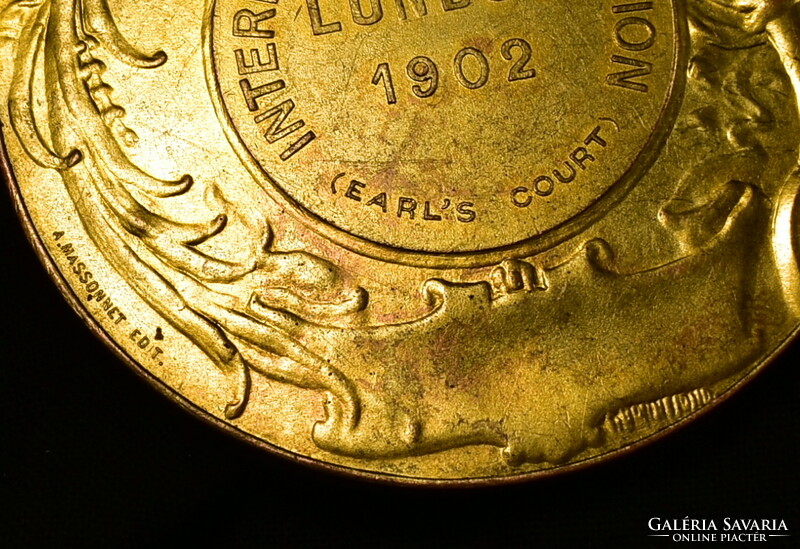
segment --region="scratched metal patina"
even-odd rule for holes
[[[800,29],[796,0],[584,0],[209,0],[199,3],[152,0],[0,0],[0,115],[6,172],[29,232],[63,291],[102,337],[152,382],[197,413],[272,451],[352,473],[401,482],[493,482],[543,474],[596,461],[663,432],[721,400],[757,370],[794,335],[800,322],[800,266],[798,260]]]

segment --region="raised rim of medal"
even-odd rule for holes
[[[252,176],[272,198],[282,205],[304,225],[323,237],[355,253],[386,262],[415,267],[438,269],[478,268],[497,264],[506,259],[530,257],[547,251],[577,236],[607,215],[616,205],[620,203],[655,162],[669,135],[679,112],[684,89],[689,58],[687,17],[683,2],[672,1],[673,26],[676,30],[673,39],[674,52],[670,82],[665,94],[664,106],[654,126],[654,130],[627,172],[582,211],[558,225],[538,235],[507,245],[485,250],[462,252],[429,252],[398,247],[368,239],[342,229],[304,206],[281,187],[274,177],[259,163],[238,133],[224,102],[218,78],[214,48],[215,13],[218,0],[210,0],[203,24],[203,44],[205,72],[213,105],[227,139]]]

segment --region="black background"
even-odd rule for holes
[[[786,520],[793,537],[771,539],[769,546],[794,547],[800,535],[800,463],[798,457],[799,345],[795,345],[732,398],[685,428],[632,454],[573,473],[510,486],[452,490],[393,487],[335,475],[276,457],[227,435],[187,413],[152,388],[93,337],[48,278],[24,236],[5,191],[0,202],[2,221],[2,338],[0,396],[2,419],[0,544],[4,547],[70,546],[147,547],[171,543],[200,546],[261,547],[662,547],[676,545],[668,540],[648,537],[648,518],[776,518]]]

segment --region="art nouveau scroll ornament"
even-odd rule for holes
[[[343,267],[338,258],[361,249],[332,254],[275,244],[276,221],[228,198],[224,181],[197,181],[189,172],[177,178],[153,175],[131,159],[139,140],[105,75],[112,64],[133,71],[160,71],[172,61],[168,51],[145,52],[122,34],[107,0],[12,1],[0,11],[0,38],[14,44],[7,105],[12,137],[39,168],[59,172],[81,224],[108,265],[128,282],[138,297],[207,356],[209,366],[224,374],[227,390],[225,409],[207,411],[234,425],[250,410],[252,375],[324,395],[323,413],[305,419],[299,429],[332,462],[380,473],[415,477],[409,459],[439,455],[442,479],[516,475],[596,457],[665,428],[714,401],[774,348],[800,317],[797,220],[797,99],[800,88],[799,39],[795,2],[693,0],[675,8],[688,28],[685,64],[676,85],[680,106],[646,172],[589,223],[537,253],[509,252],[492,264],[429,268],[405,266],[386,257],[358,259],[363,271]],[[381,302],[390,280],[410,296],[406,309]],[[250,184],[257,193],[272,184],[255,169]],[[492,451],[459,464],[453,449],[481,452]],[[313,233],[301,216],[278,221]],[[228,128],[232,146],[237,148],[236,128]],[[370,269],[380,270],[380,282],[373,281]],[[218,103],[220,124],[228,123]]]

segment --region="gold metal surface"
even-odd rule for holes
[[[798,108],[800,39],[795,1],[715,0],[553,2],[533,0],[210,0],[206,6],[96,0],[3,0],[0,15],[2,130],[12,187],[30,234],[71,302],[117,351],[178,401],[266,448],[359,474],[405,482],[498,481],[582,465],[655,436],[727,395],[795,335],[800,317],[797,217]]]

